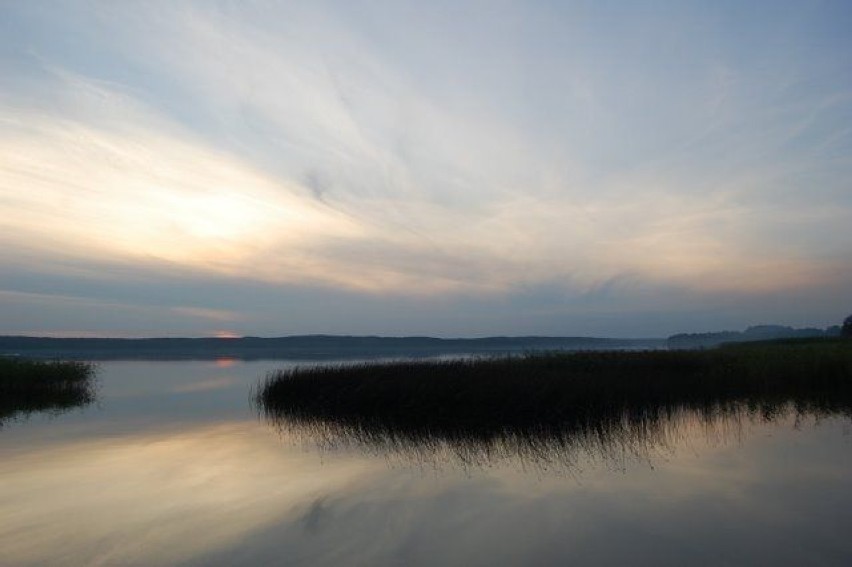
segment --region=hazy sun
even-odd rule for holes
[[[201,196],[195,195],[186,195],[172,196],[170,209],[178,225],[191,236],[202,238],[236,238],[249,231],[257,228],[265,219],[264,209],[250,199],[234,194],[221,193],[219,194]]]

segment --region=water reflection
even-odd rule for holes
[[[371,454],[362,440],[339,444],[329,451],[306,450],[316,439],[258,421],[246,396],[250,386],[276,364],[242,363],[221,369],[210,362],[103,363],[99,408],[9,426],[0,439],[0,565],[205,565],[462,565],[577,564],[642,565],[795,564],[848,565],[852,554],[846,527],[852,522],[852,442],[846,418],[824,417],[814,427],[812,414],[796,422],[795,407],[766,416],[759,411],[710,420],[684,411],[671,416],[638,454],[650,454],[651,461],[628,457],[621,464],[588,457],[597,450],[575,452],[569,475],[518,465],[536,458],[517,458],[518,448],[509,443],[504,460],[490,458],[488,466],[444,467],[437,471],[393,457],[396,453]]]
[[[342,466],[318,467],[315,459],[296,450],[283,459],[280,450],[271,450],[278,442],[252,422],[228,422],[194,427],[132,435],[108,436],[39,447],[8,455],[1,467],[3,483],[0,489],[0,565],[50,564],[174,564],[217,549],[236,545],[250,533],[302,511],[309,503],[325,494],[329,486],[344,487],[371,467],[367,462],[349,462]]]
[[[234,357],[217,357],[214,362],[217,368],[228,368],[232,367],[237,364],[239,360]]]
[[[601,416],[598,420],[541,424],[537,427],[503,427],[485,431],[479,427],[465,429],[464,424],[437,423],[415,428],[400,428],[376,418],[360,420],[317,418],[277,411],[273,408],[260,408],[264,419],[287,439],[329,453],[356,451],[367,456],[380,457],[392,463],[430,467],[435,469],[508,466],[521,470],[548,471],[575,474],[591,463],[616,470],[625,470],[630,463],[641,462],[653,463],[656,458],[669,459],[675,451],[699,439],[705,444],[724,444],[740,442],[749,431],[760,425],[786,424],[796,429],[817,424],[823,420],[842,415],[808,406],[801,407],[791,402],[780,404],[759,404],[733,403],[697,411],[693,409],[662,407],[640,413],[623,413],[618,416]],[[845,423],[852,423],[848,416],[842,418]]]
[[[628,474],[583,462],[587,473],[577,477],[530,475],[511,466],[494,466],[473,475],[448,471],[435,475],[403,467],[388,468],[385,461],[340,452],[320,459],[313,453],[299,450],[292,439],[281,439],[266,427],[251,421],[235,421],[45,445],[9,455],[0,465],[0,565],[342,565],[449,565],[586,564],[686,564],[752,563],[795,564],[808,560],[839,565],[851,555],[844,529],[852,517],[852,498],[848,478],[851,450],[839,443],[837,422],[830,419],[820,426],[794,430],[792,422],[754,423],[736,444],[716,444],[691,427],[658,469],[635,465]]]

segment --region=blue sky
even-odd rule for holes
[[[118,336],[331,333],[460,336],[536,334],[638,336],[737,328],[760,322],[826,326],[852,311],[852,5],[848,2],[5,2],[0,11],[0,333]]]

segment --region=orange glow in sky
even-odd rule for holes
[[[241,337],[233,331],[225,330],[218,330],[214,333],[216,338],[229,339],[236,339]]]

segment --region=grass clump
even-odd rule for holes
[[[95,373],[95,367],[91,363],[72,361],[42,361],[5,357],[0,357],[0,426],[6,420],[39,411],[59,412],[90,403],[95,399],[93,378]]]

